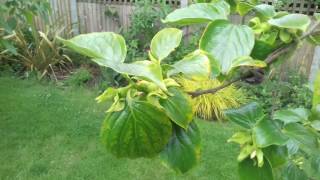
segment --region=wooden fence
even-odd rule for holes
[[[127,28],[130,24],[130,16],[134,9],[135,3],[140,0],[50,0],[53,11],[50,19],[52,23],[59,21],[65,27],[64,34],[66,36],[70,36],[81,33],[97,32],[108,31],[119,32],[120,28]],[[320,61],[319,52],[315,53],[315,48],[305,42],[303,45],[288,62],[283,65],[282,68],[283,72],[287,72],[288,69],[295,70],[303,74],[314,76],[314,71],[311,72],[311,67],[315,68],[311,64]],[[297,0],[292,3],[287,4],[277,8],[280,10],[285,10],[294,13],[300,13],[309,15],[313,15],[314,13],[319,12],[318,5],[312,0]],[[188,5],[188,0],[149,0],[155,4],[162,3],[175,8]],[[36,22],[40,29],[44,29],[46,27],[39,18]],[[236,16],[231,16],[231,21],[235,23],[240,23],[240,18]],[[274,4],[275,0],[264,0],[264,3],[269,4]],[[319,47],[317,51],[320,51]]]

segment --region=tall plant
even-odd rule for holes
[[[164,162],[175,171],[185,173],[199,162],[201,141],[200,136],[200,131],[194,120],[190,99],[205,94],[213,94],[238,81],[244,81],[257,84],[263,80],[263,70],[268,70],[269,65],[275,62],[283,55],[293,50],[304,39],[309,38],[319,45],[318,39],[313,27],[307,32],[310,22],[309,17],[301,14],[290,14],[283,12],[277,13],[271,5],[258,5],[244,11],[233,6],[238,6],[240,2],[228,3],[222,0],[215,0],[209,3],[196,3],[184,8],[175,10],[166,17],[162,22],[172,25],[185,26],[195,24],[208,24],[201,38],[197,49],[172,65],[164,64],[164,60],[178,47],[182,39],[183,31],[175,28],[166,28],[157,33],[153,38],[150,45],[149,60],[139,61],[132,63],[124,63],[127,52],[125,40],[119,35],[111,32],[94,33],[77,36],[69,40],[60,39],[65,45],[81,54],[91,57],[93,61],[102,66],[108,67],[122,74],[128,81],[128,85],[117,89],[109,88],[97,98],[98,102],[109,101],[114,103],[109,107],[101,132],[102,140],[109,152],[119,157],[137,158],[142,157],[153,157],[159,155]],[[248,147],[241,149],[241,158],[238,159],[241,179],[249,180],[272,179],[276,177],[274,164],[270,163],[271,159],[277,162],[282,160],[274,150],[264,153],[265,149],[273,146],[280,147],[289,145],[289,138],[295,138],[303,143],[309,141],[308,137],[300,139],[300,132],[302,137],[309,136],[300,130],[303,123],[297,127],[290,127],[290,133],[285,134],[277,128],[279,126],[264,115],[257,104],[252,104],[226,113],[230,120],[244,127],[245,136],[239,136],[239,141],[244,142]],[[216,79],[223,83],[221,86],[211,89],[184,92],[174,78],[181,75],[185,77],[196,81],[212,79]],[[236,25],[227,20],[232,8],[243,15],[252,11],[256,16],[251,20],[249,25]],[[319,151],[318,140],[320,135],[315,130],[311,130],[316,136],[312,136],[313,151]],[[318,161],[313,161],[316,165],[312,164],[312,169],[319,166]],[[237,136],[231,140],[237,141]]]

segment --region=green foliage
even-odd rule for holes
[[[74,86],[74,87],[83,86],[89,81],[93,78],[90,72],[85,68],[79,68],[73,73],[65,80],[67,85]]]
[[[252,99],[258,102],[262,105],[264,110],[270,114],[273,114],[277,110],[284,108],[295,108],[302,107],[311,108],[312,102],[311,103],[312,94],[311,90],[306,86],[307,79],[301,75],[297,75],[290,73],[287,80],[282,80],[276,76],[265,81],[259,85],[244,85],[243,88],[250,94]]]
[[[145,60],[148,56],[146,50],[150,48],[149,43],[157,32],[165,26],[160,23],[160,19],[164,18],[167,13],[171,11],[171,8],[165,4],[161,3],[159,7],[154,6],[153,2],[146,0],[136,2],[135,9],[131,15],[130,20],[130,25],[127,30],[122,33],[127,41],[128,51],[127,62],[132,62],[138,60]]]
[[[137,158],[142,157],[152,157],[161,153],[162,160],[175,171],[185,173],[199,162],[199,133],[194,124],[194,118],[189,98],[175,78],[187,78],[204,82],[216,81],[223,84],[233,78],[238,78],[242,74],[246,75],[243,79],[249,81],[248,73],[257,74],[255,69],[264,69],[270,61],[264,57],[260,60],[256,60],[252,55],[257,54],[255,46],[256,42],[262,42],[271,46],[263,55],[267,56],[271,53],[270,49],[291,43],[297,46],[310,23],[310,19],[305,15],[282,13],[276,13],[273,8],[267,5],[263,6],[256,6],[257,1],[236,2],[238,12],[243,15],[252,11],[256,15],[251,21],[250,25],[233,25],[226,19],[231,10],[229,4],[221,0],[209,3],[193,4],[185,8],[176,10],[168,15],[164,21],[169,24],[182,26],[196,24],[208,24],[199,41],[199,48],[177,61],[172,65],[166,64],[166,60],[182,41],[182,31],[175,28],[165,28],[154,35],[151,42],[148,60],[136,61],[132,63],[125,62],[127,54],[127,48],[124,38],[120,35],[109,32],[93,33],[77,36],[69,40],[60,39],[66,46],[83,55],[89,56],[92,60],[101,66],[108,67],[121,74],[129,82],[125,86],[117,88],[109,88],[96,99],[100,102],[107,102],[113,104],[108,107],[107,114],[102,130],[102,140],[108,151],[119,157]],[[226,111],[225,116],[231,121],[243,127],[244,130],[234,136],[231,141],[241,144],[241,149],[238,159],[241,168],[245,171],[240,173],[240,179],[272,179],[279,175],[288,175],[287,169],[279,169],[279,173],[275,176],[272,162],[268,158],[268,153],[264,154],[265,149],[275,146],[288,146],[290,163],[296,161],[291,155],[302,152],[310,155],[303,158],[317,162],[309,157],[318,153],[319,135],[309,119],[307,123],[295,122],[285,124],[280,120],[272,120],[256,102],[236,109]],[[195,92],[188,92],[193,98],[209,93],[216,93],[229,83],[216,89],[204,90],[195,89]],[[245,173],[257,169],[262,173]],[[307,174],[310,178],[314,174]],[[273,153],[269,154],[274,159]],[[315,172],[311,170],[306,172]]]
[[[56,69],[65,69],[66,63],[71,60],[66,56],[62,54],[63,50],[56,41],[56,37],[62,30],[55,24],[49,24],[48,18],[51,10],[49,1],[33,0],[26,1],[22,0],[6,0],[0,7],[6,10],[1,11],[0,24],[0,34],[1,38],[0,43],[0,53],[1,59],[3,59],[10,65],[16,66],[17,63],[23,66],[22,70],[28,73],[34,71],[38,78],[40,79],[47,75],[51,75],[53,79],[57,80],[55,73]],[[45,32],[38,32],[35,22],[35,16],[40,16],[46,24],[46,28]]]
[[[309,118],[310,110],[303,109],[289,110],[292,112],[296,112],[295,114],[291,113],[289,117],[283,110],[276,113],[272,120],[266,115],[262,113],[262,107],[255,103],[253,103],[246,106],[233,110],[229,110],[225,112],[228,119],[233,122],[245,128],[247,133],[239,135],[242,131],[234,135],[229,141],[231,142],[235,142],[241,145],[241,151],[238,158],[240,179],[290,179],[298,179],[302,177],[309,178],[314,177],[319,178],[318,173],[314,174],[318,169],[319,165],[317,160],[312,157],[320,152],[320,145],[319,143],[320,133],[313,129],[310,124],[313,120]],[[275,150],[276,147],[283,148],[288,152],[287,159],[283,159],[283,157],[277,156],[277,152],[283,154],[283,150],[279,151]],[[309,167],[310,169],[302,168],[300,167],[302,164]],[[255,174],[248,171],[254,169],[258,170]],[[291,121],[291,119],[298,119],[298,121]],[[301,116],[305,116],[306,119],[301,119]],[[310,161],[313,163],[311,169],[310,166]],[[275,149],[270,153],[271,148]],[[301,162],[296,162],[299,158]],[[257,165],[254,164],[257,159]]]

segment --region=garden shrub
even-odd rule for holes
[[[277,110],[285,108],[294,108],[303,107],[311,109],[312,103],[312,92],[308,86],[308,79],[302,75],[296,74],[292,72],[288,74],[288,78],[285,80],[281,80],[278,76],[274,76],[269,79],[258,85],[248,85],[244,84],[245,90],[251,95],[251,99],[256,101],[260,103],[265,111],[269,114],[273,114]]]
[[[77,69],[76,71],[70,74],[70,75],[65,81],[67,85],[73,86],[75,87],[84,86],[93,78],[91,74],[87,69],[82,67],[82,68]]]

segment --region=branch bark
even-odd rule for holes
[[[286,53],[287,53],[295,46],[301,41],[313,34],[316,34],[320,32],[320,31],[315,31],[318,26],[320,25],[320,21],[319,21],[312,26],[309,31],[296,41],[291,43],[291,44],[281,47],[270,54],[265,60],[265,62],[269,65],[273,63],[277,60],[277,58]],[[192,98],[195,98],[202,95],[207,94],[214,94],[227,87],[235,83],[248,78],[253,75],[253,72],[251,72],[255,70],[252,70],[245,74],[240,77],[234,79],[222,85],[215,88],[204,90],[200,90],[192,92],[188,92],[188,94],[192,96]]]

